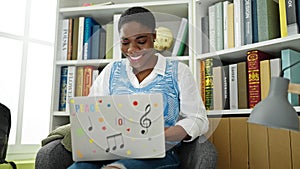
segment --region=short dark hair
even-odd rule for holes
[[[120,17],[118,24],[118,31],[120,32],[121,27],[125,24],[129,22],[134,21],[139,23],[149,28],[154,32],[156,27],[156,23],[155,18],[151,11],[143,7],[131,7],[123,12]]]

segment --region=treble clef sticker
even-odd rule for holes
[[[147,118],[146,116],[150,113],[151,109],[151,107],[149,103],[145,108],[145,113],[140,119],[140,124],[144,129],[141,130],[141,134],[146,134],[148,130],[148,129],[151,125],[151,119]]]

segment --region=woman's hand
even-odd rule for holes
[[[187,133],[181,126],[178,125],[176,126],[167,127],[164,129],[165,133],[165,137],[166,141],[179,141],[186,140],[190,139],[190,137]]]

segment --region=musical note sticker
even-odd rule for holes
[[[88,131],[92,131],[93,129],[92,123],[90,117],[88,115],[88,118],[90,126],[88,127]]]
[[[122,133],[118,133],[118,134],[111,135],[106,137],[106,139],[108,147],[106,150],[106,152],[110,152],[111,150],[114,151],[116,150],[118,145],[117,143],[120,143],[119,144],[119,148],[122,149],[124,148],[124,142],[123,138]],[[118,142],[117,141],[118,139]]]
[[[141,134],[146,134],[148,131],[148,129],[151,125],[151,119],[150,119],[146,117],[151,111],[151,107],[149,103],[145,108],[145,112],[144,114],[140,119],[140,125],[145,129],[141,130]]]

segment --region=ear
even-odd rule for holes
[[[153,38],[153,42],[155,42],[156,38],[156,31],[152,34]]]

